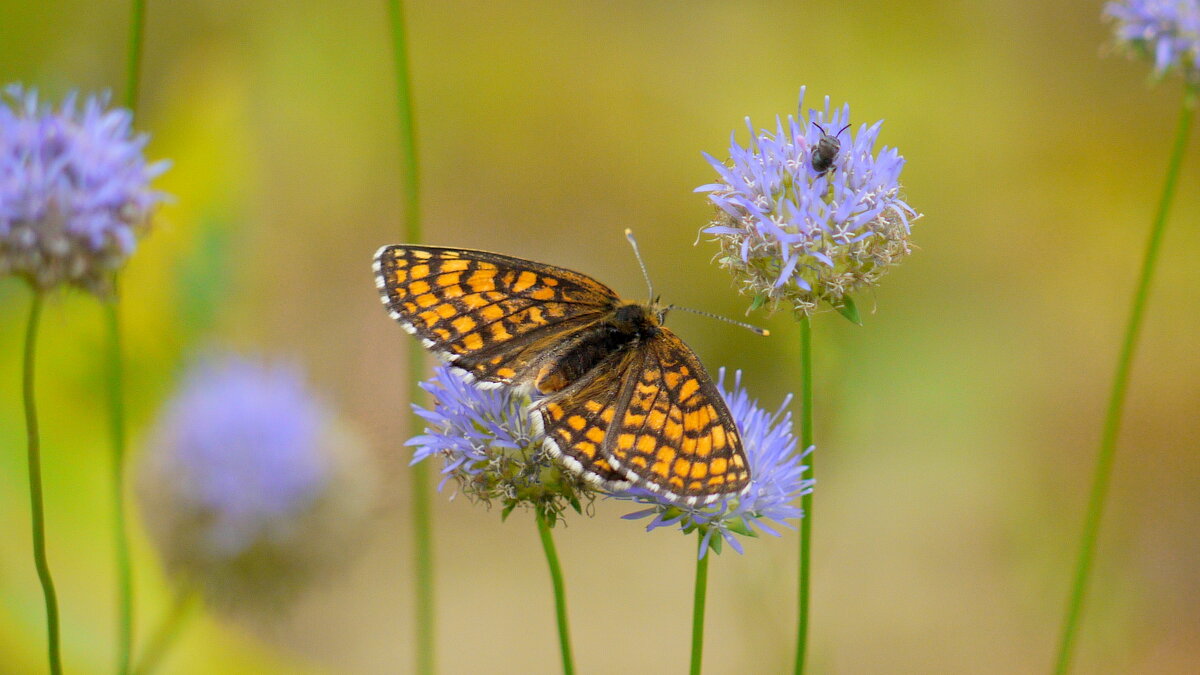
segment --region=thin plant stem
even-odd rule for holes
[[[117,616],[116,673],[126,675],[130,672],[133,647],[134,623],[133,574],[126,519],[125,486],[125,460],[127,443],[124,397],[124,367],[117,282],[114,277],[113,298],[105,305],[106,321],[108,330],[107,351],[107,390],[109,402],[111,445],[111,493],[113,537],[117,575]],[[131,5],[124,97],[124,105],[132,111],[136,106],[140,89],[140,79],[145,19],[145,0],[132,0]]]
[[[189,589],[179,591],[175,596],[171,606],[162,621],[153,633],[133,672],[139,675],[149,675],[159,666],[163,657],[177,641],[188,619],[192,616],[194,607],[198,604],[198,592]]]
[[[145,18],[145,0],[132,0],[129,41],[127,51],[126,76],[126,85],[124,94],[124,105],[131,110],[136,107],[140,88],[140,74]]]
[[[537,526],[549,569],[553,587],[559,640],[563,671],[564,675],[572,675],[574,671],[573,660],[570,641],[564,582],[550,527],[544,513],[539,509],[535,509]]]
[[[695,578],[693,612],[691,652],[689,674],[694,675],[701,673],[704,632],[708,563],[709,557],[704,550],[704,541],[703,534],[697,531],[698,553]]]
[[[415,581],[417,660],[417,672],[421,675],[431,675],[435,669],[434,647],[435,634],[434,627],[435,615],[433,578],[432,532],[428,462],[413,465],[411,476],[411,505],[412,509]],[[418,382],[418,370],[410,368],[410,380]],[[413,391],[410,400],[417,401],[419,394]],[[416,363],[419,359],[413,358],[409,363]]]
[[[805,671],[809,622],[811,548],[813,509],[813,496],[811,490],[801,496],[802,517],[800,525],[797,644],[793,671],[798,675]],[[800,334],[801,394],[800,437],[802,450],[813,446],[812,328],[810,316],[802,315],[799,319]],[[809,454],[807,459],[809,478],[815,478],[815,471],[813,454]]]
[[[404,231],[406,243],[418,243],[420,238],[418,160],[414,108],[411,85],[403,4],[400,0],[389,0],[396,92],[398,119],[398,141],[400,145],[400,157],[402,161],[403,194],[405,198]]]
[[[1110,484],[1116,447],[1130,373],[1170,206],[1175,194],[1194,116],[1197,97],[1195,90],[1190,88],[1185,93],[1172,152],[1168,165],[1165,183],[1148,239],[1143,261],[1114,375],[1092,482],[1080,547],[1060,640],[1055,672],[1060,674],[1069,672],[1073,648],[1077,636],[1106,498]]]
[[[113,536],[117,574],[117,593],[118,599],[117,616],[118,632],[117,655],[117,672],[124,675],[130,671],[134,627],[133,576],[126,520],[125,485],[125,461],[127,442],[124,403],[123,353],[120,326],[119,303],[114,291],[114,298],[103,305],[108,329],[106,378],[110,417],[111,446],[111,492]]]
[[[434,672],[435,619],[432,530],[428,463],[418,463],[412,467],[411,502],[413,525],[413,546],[415,581],[416,625],[416,673],[428,675]],[[388,0],[397,104],[398,138],[402,168],[404,207],[404,241],[413,245],[421,240],[419,178],[415,123],[403,6],[401,0]],[[409,357],[409,401],[415,403],[425,397],[419,386],[420,375],[426,367],[427,358],[420,344],[415,340],[411,343]],[[422,421],[413,414],[414,428],[419,428]]]
[[[57,595],[47,560],[45,537],[45,519],[41,470],[40,445],[34,385],[34,380],[37,332],[43,305],[43,294],[35,289],[30,309],[24,347],[23,390],[28,446],[28,468],[30,488],[34,563],[43,591],[46,610],[49,672],[53,675],[62,673],[60,651],[60,637]]]

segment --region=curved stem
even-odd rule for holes
[[[689,671],[690,675],[698,675],[701,671],[704,631],[708,563],[709,557],[704,549],[704,541],[703,534],[697,530],[698,546],[698,553],[695,576],[692,633],[691,655]]]
[[[806,662],[810,596],[810,576],[813,500],[812,490],[802,495],[801,506],[803,513],[800,525],[799,584],[798,593],[798,632],[794,671],[798,675],[804,672]],[[804,314],[799,320],[800,332],[801,391],[800,448],[805,449],[813,446],[813,393],[812,370],[812,339],[811,318]],[[814,456],[810,454],[807,459],[809,478],[815,478]]]
[[[57,596],[47,560],[45,538],[45,520],[41,471],[40,444],[34,386],[35,346],[43,303],[43,294],[35,289],[31,305],[24,345],[23,390],[28,446],[28,469],[30,489],[34,562],[43,590],[47,621],[49,670],[54,675],[61,674],[60,640]]]
[[[118,300],[114,291],[114,298],[105,305],[108,332],[107,377],[112,452],[110,465],[111,475],[110,487],[111,495],[113,536],[116,560],[118,605],[117,612],[118,633],[117,654],[117,672],[123,675],[129,673],[131,661],[134,616],[133,601],[132,567],[126,521],[125,492],[125,476],[126,436],[124,402],[123,357]]]
[[[1174,145],[1168,166],[1165,184],[1151,228],[1113,380],[1087,508],[1081,542],[1058,651],[1055,672],[1064,674],[1069,670],[1073,646],[1077,635],[1105,502],[1110,483],[1116,447],[1130,373],[1169,209],[1175,193],[1193,119],[1197,97],[1196,92],[1189,88],[1185,94],[1179,119]]]
[[[556,615],[564,675],[570,675],[574,673],[573,659],[570,642],[564,582],[551,531],[544,514],[541,510],[535,508],[537,525],[550,572],[555,600]]]
[[[163,657],[176,642],[198,599],[198,594],[193,590],[182,590],[176,595],[170,608],[160,624],[153,633],[133,672],[139,675],[147,675],[157,669]]]
[[[431,518],[428,462],[412,466],[411,502],[413,523],[413,545],[415,580],[417,673],[427,675],[434,672],[435,617]],[[404,220],[404,241],[413,245],[421,241],[418,160],[404,16],[401,0],[388,0],[396,87],[398,126],[398,139],[403,167]],[[414,340],[410,346],[409,367],[410,403],[424,399],[424,392],[419,388],[420,375],[425,371],[426,355],[420,344]],[[421,428],[421,420],[413,414],[414,429]]]

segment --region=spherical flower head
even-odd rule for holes
[[[790,394],[774,412],[767,412],[751,399],[741,383],[741,371],[736,372],[732,388],[725,390],[725,371],[722,367],[718,380],[731,414],[740,431],[751,474],[750,484],[742,494],[727,496],[707,505],[685,506],[663,500],[662,493],[636,487],[616,494],[616,498],[648,505],[646,509],[626,515],[626,519],[651,518],[646,530],[676,525],[684,534],[699,530],[701,538],[699,557],[703,557],[709,549],[719,552],[725,541],[740,554],[744,551],[737,535],[755,537],[760,530],[776,536],[780,533],[769,522],[789,527],[788,519],[799,519],[804,514],[794,503],[797,497],[812,490],[815,481],[802,477],[807,468],[802,459],[813,449],[797,452],[797,439],[793,436],[791,416],[786,410],[791,398]]]
[[[1126,0],[1122,2],[1109,2],[1104,9],[1104,15],[1113,21],[1116,39],[1119,44],[1152,59],[1156,75],[1161,77],[1170,70],[1178,68],[1188,82],[1194,85],[1200,84],[1200,3],[1196,0]]]
[[[810,110],[804,117],[802,88],[798,117],[776,118],[776,129],[756,132],[747,117],[749,144],[743,148],[732,136],[728,162],[704,155],[720,176],[720,182],[699,187],[717,208],[717,214],[704,232],[714,235],[720,245],[719,264],[736,276],[742,291],[754,297],[751,309],[768,304],[772,310],[784,305],[799,314],[812,315],[823,303],[843,309],[855,291],[875,285],[888,269],[910,254],[910,223],[919,216],[900,196],[899,176],[905,160],[892,147],[873,152],[882,121],[852,129],[848,104],[832,112],[828,96],[823,110]]]
[[[110,288],[112,274],[127,261],[148,226],[151,213],[165,196],[149,187],[150,181],[168,168],[165,162],[148,164],[142,154],[148,138],[131,130],[132,114],[127,110],[107,107],[107,96],[90,97],[79,106],[74,95],[68,96],[57,111],[39,101],[36,93],[11,84],[0,96],[0,274],[24,277],[41,290],[69,283],[104,296]]]
[[[473,500],[490,505],[493,501],[502,504],[502,516],[506,517],[518,506],[535,509],[554,525],[568,506],[582,513],[582,502],[594,500],[595,490],[578,475],[565,469],[543,449],[544,437],[534,432],[529,410],[530,398],[518,389],[503,387],[481,387],[472,383],[459,371],[448,366],[439,366],[431,379],[421,385],[435,400],[429,409],[413,404],[414,411],[425,420],[427,426],[423,434],[408,440],[407,445],[415,447],[413,463],[435,456],[443,457],[441,489],[450,477],[455,479],[463,493]]]
[[[338,425],[330,410],[308,389],[297,367],[271,366],[228,354],[199,360],[186,375],[180,388],[164,407],[144,453],[139,480],[139,492],[148,527],[161,552],[168,572],[183,588],[200,590],[211,602],[234,609],[279,606],[313,580],[343,562],[365,520],[368,498],[366,483],[373,472],[363,467],[356,441]]]

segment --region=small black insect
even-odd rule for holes
[[[834,161],[840,150],[840,141],[836,138],[851,125],[847,124],[833,136],[829,134],[818,124],[814,124],[821,132],[821,137],[812,152],[812,167],[819,177],[832,170]]]

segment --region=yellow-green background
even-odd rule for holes
[[[909,160],[902,177],[909,202],[925,215],[913,229],[917,252],[860,301],[865,328],[828,313],[816,318],[817,465],[812,650],[813,672],[1045,672],[1052,662],[1113,363],[1181,99],[1178,79],[1148,87],[1147,66],[1112,55],[1098,2],[887,2],[883,3],[734,2],[408,3],[426,239],[431,243],[492,249],[587,271],[634,298],[645,290],[621,229],[635,229],[658,290],[671,302],[737,316],[746,304],[710,260],[713,244],[691,245],[711,209],[692,189],[713,179],[700,151],[723,156],[731,129],[793,111],[799,86],[851,105],[855,123],[886,119],[880,138]],[[373,445],[384,501],[361,556],[289,613],[257,621],[253,630],[210,614],[193,623],[167,664],[167,672],[407,672],[413,661],[407,458],[406,335],[380,310],[369,270],[371,253],[401,238],[401,177],[385,3],[149,1],[138,127],[153,134],[148,155],[175,163],[157,185],[172,194],[123,279],[133,453],[192,348],[214,344],[304,360],[313,381]],[[1199,151],[1187,156],[1138,357],[1079,650],[1078,672],[1194,672],[1200,662],[1200,311]],[[111,672],[114,610],[102,387],[103,314],[88,296],[59,293],[45,312],[37,382],[43,417],[50,560],[59,584],[68,670]],[[688,650],[694,541],[617,519],[628,508],[606,502],[556,532],[565,571],[579,672],[683,672]],[[554,672],[557,656],[549,581],[528,513],[509,518],[439,494],[435,503],[439,663],[443,672]],[[0,672],[36,672],[43,667],[43,609],[30,555],[18,359],[29,295],[21,282],[1,280],[0,297]],[[125,2],[0,2],[0,82],[24,81],[56,99],[69,89],[121,91],[128,17]],[[782,671],[792,650],[797,536],[792,531],[712,561],[705,661],[711,673]],[[785,315],[754,318],[773,332],[765,339],[702,318],[676,314],[671,322],[709,365],[743,368],[751,391],[771,407],[797,387],[797,333]],[[140,636],[161,615],[168,596],[152,548],[134,525]]]

